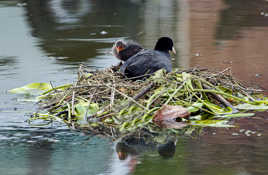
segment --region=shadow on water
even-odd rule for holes
[[[1,57],[0,55],[0,71],[2,76],[3,76],[5,77],[0,77],[0,79],[3,78],[13,77],[11,76],[17,73],[14,72],[16,71],[9,71],[12,67],[16,67],[17,61],[16,57],[12,56],[6,57]]]
[[[29,171],[28,175],[34,175],[38,174],[43,175],[47,175],[49,174],[49,170],[51,166],[51,162],[50,160],[52,156],[53,151],[52,144],[51,142],[44,141],[40,141],[40,142],[32,144],[28,149],[29,161]],[[41,164],[42,166],[39,165]]]
[[[15,64],[16,62],[16,58],[14,57],[0,57],[0,66],[10,66]],[[3,71],[2,69],[1,71]]]

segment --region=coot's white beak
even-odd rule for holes
[[[175,55],[176,53],[176,51],[174,47],[172,47],[172,51]]]

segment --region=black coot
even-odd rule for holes
[[[112,52],[115,57],[122,61],[126,61],[127,59],[141,51],[143,48],[138,44],[132,41],[127,41],[119,40],[117,41],[116,41],[112,49]]]
[[[172,66],[169,51],[174,51],[172,52],[176,53],[174,48],[172,39],[168,37],[163,37],[159,38],[155,46],[154,50],[147,49],[139,52],[128,59],[126,61],[120,68],[120,72],[124,74],[125,76],[129,78],[138,77],[142,76],[146,74],[151,74],[155,72],[160,69],[164,69],[168,72],[172,71]]]

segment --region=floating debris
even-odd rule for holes
[[[109,33],[105,31],[101,31],[100,33],[101,35],[105,35]]]
[[[258,138],[259,137],[263,135],[260,133],[257,134]]]
[[[200,56],[200,53],[195,53],[196,58],[197,57]]]
[[[239,134],[237,133],[232,133],[232,136],[239,136]]]
[[[27,5],[27,3],[17,3],[18,8],[19,7],[23,7]]]
[[[240,129],[239,132],[241,133],[245,131],[245,129]]]
[[[245,135],[247,136],[251,136],[251,134],[255,134],[250,130],[246,130],[248,131],[245,131]]]

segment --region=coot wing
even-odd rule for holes
[[[132,56],[133,56],[139,52],[143,49],[140,45],[136,44],[129,44],[124,50],[120,51],[119,56],[121,60],[125,61],[131,57]]]
[[[171,65],[170,56],[171,55],[160,52],[152,50],[143,50],[138,53],[130,58],[121,66],[120,71],[122,73],[126,76],[129,77],[136,77],[141,76],[146,74],[150,74],[160,69],[166,69],[169,73],[171,70]]]

